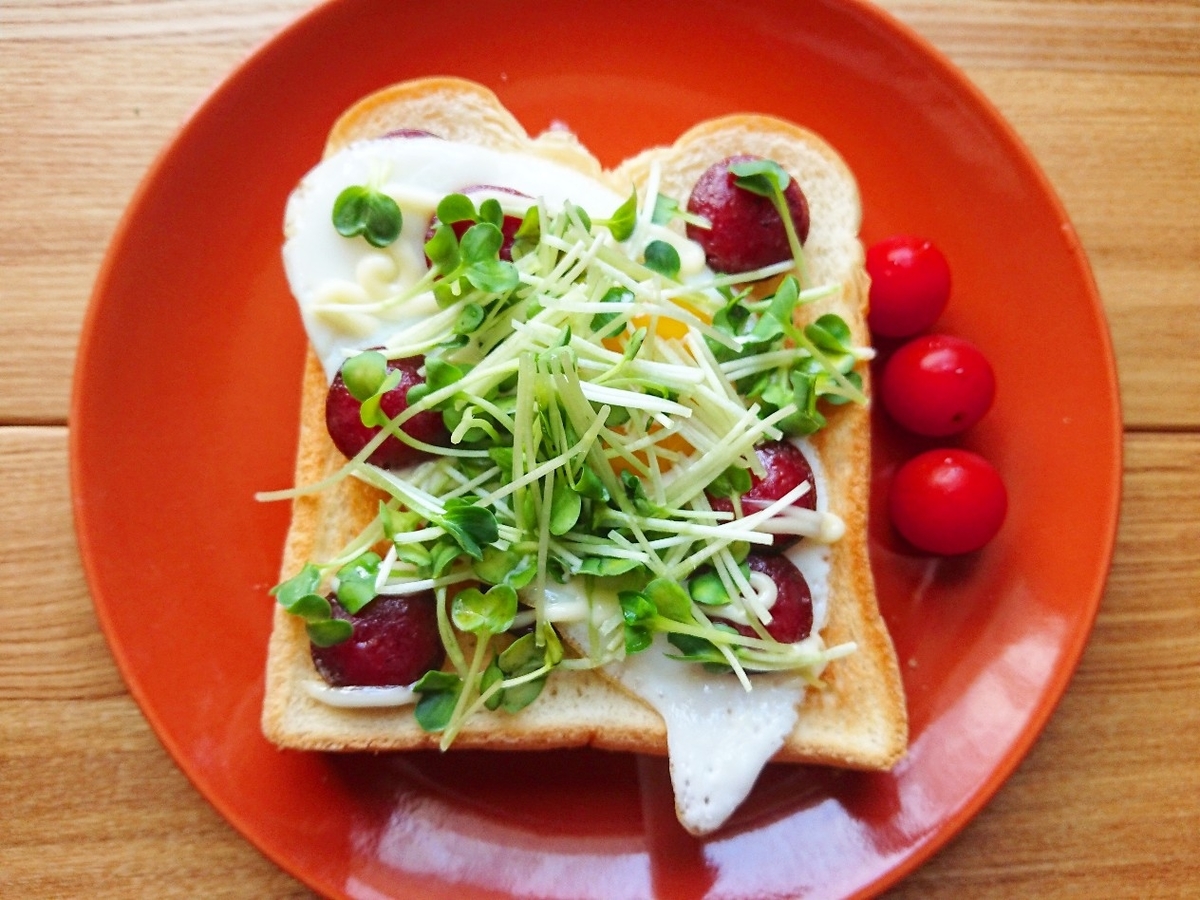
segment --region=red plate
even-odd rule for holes
[[[270,42],[213,93],[150,171],[118,231],[98,280],[80,354],[72,414],[72,472],[80,546],[100,621],[131,691],[170,753],[208,799],[263,852],[310,886],[331,896],[748,897],[869,893],[897,880],[941,846],[984,804],[1026,753],[1067,685],[1093,623],[1112,551],[1119,494],[1120,428],[1115,373],[1102,309],[1075,233],[1039,169],[990,105],[939,54],[878,11],[853,0],[756,0],[755,4],[675,0],[643,5],[476,2],[470,6],[346,0],[321,7]],[[963,442],[996,462],[1010,486],[1011,515],[999,538],[976,557],[938,564],[901,548],[877,515],[873,551],[881,601],[902,659],[911,710],[912,751],[894,773],[867,775],[774,765],[727,829],[704,841],[691,839],[675,823],[664,762],[588,751],[520,755],[455,753],[372,757],[282,753],[265,744],[258,727],[266,637],[288,508],[254,502],[254,492],[289,484],[304,341],[279,263],[282,209],[292,184],[317,160],[328,125],[354,98],[394,81],[429,74],[456,74],[486,83],[533,132],[562,119],[609,164],[714,115],[747,109],[777,114],[817,129],[841,150],[862,184],[867,242],[900,230],[928,235],[946,252],[954,270],[954,295],[940,327],[976,340],[996,366],[1000,391],[995,409]],[[876,459],[877,499],[898,459],[915,449],[880,426]]]

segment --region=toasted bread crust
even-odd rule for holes
[[[866,343],[867,282],[858,235],[860,208],[854,178],[840,157],[818,136],[783,120],[757,115],[730,116],[697,125],[671,146],[647,150],[608,173],[574,138],[559,131],[532,138],[487,88],[456,78],[430,78],[396,85],[364,98],[346,111],[329,133],[327,155],[350,143],[401,128],[414,128],[499,149],[538,153],[607,180],[620,190],[644,186],[652,163],[662,171],[661,190],[685,198],[698,175],[712,163],[739,152],[773,158],[798,179],[809,200],[813,226],[805,246],[813,282],[840,282],[841,293],[804,309],[807,316],[835,310],[847,320],[858,342]],[[829,645],[854,640],[858,651],[829,665],[825,689],[807,691],[797,726],[776,759],[866,769],[889,768],[903,754],[907,740],[907,722],[902,687],[892,643],[877,608],[866,540],[870,443],[868,410],[855,404],[837,408],[813,441],[829,469],[830,505],[846,522],[846,537],[832,546],[830,613],[824,634]],[[529,750],[582,746],[660,754],[666,753],[666,729],[657,712],[595,672],[556,672],[537,701],[517,714],[483,712],[466,721],[453,746]],[[303,685],[320,679],[313,666],[303,623],[277,607],[270,644],[262,722],[265,735],[280,746],[310,750],[396,750],[438,746],[439,736],[421,731],[409,707],[387,710],[341,709],[313,700]],[[375,515],[378,495],[355,479],[343,479],[333,489],[295,499],[282,567],[285,578],[309,560],[333,551]],[[324,431],[324,402],[327,385],[320,363],[310,350],[302,384],[302,415],[295,484],[311,484],[329,476],[345,462]]]

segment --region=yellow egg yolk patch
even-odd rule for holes
[[[602,343],[605,348],[615,352],[623,352],[629,332],[645,329],[663,339],[681,340],[689,334],[690,327],[688,323],[667,313],[661,312],[639,313],[630,317],[629,328],[626,333],[603,339]],[[669,302],[707,324],[711,324],[711,314],[679,297]]]
[[[610,457],[610,463],[615,474],[619,476],[626,471],[639,476],[645,476],[655,467],[660,474],[668,471],[680,460],[695,452],[695,448],[678,432],[672,432],[654,441],[652,450],[644,449],[635,450],[630,454],[636,462],[620,454]],[[656,424],[649,430],[649,437],[663,429]]]

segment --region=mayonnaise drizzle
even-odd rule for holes
[[[428,225],[442,196],[477,185],[497,185],[523,192],[525,198],[494,190],[471,195],[478,201],[493,196],[507,213],[521,215],[540,198],[551,211],[559,211],[568,200],[587,209],[594,218],[606,218],[626,199],[604,183],[547,158],[426,137],[409,137],[359,142],[326,159],[304,177],[289,199],[285,213],[284,266],[293,292],[299,304],[309,338],[331,380],[345,358],[356,350],[384,344],[393,333],[438,311],[431,293],[426,292],[410,302],[382,311],[363,312],[354,306],[383,301],[413,285],[427,271],[423,249]],[[387,248],[377,250],[362,240],[346,240],[332,226],[331,209],[343,188],[377,182],[377,187],[398,202],[404,216],[400,238]]]

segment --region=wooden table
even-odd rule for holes
[[[938,855],[894,891],[895,897],[1200,896],[1200,270],[1200,3],[1062,0],[889,0],[883,4],[949,54],[1000,108],[1034,152],[1064,201],[1091,259],[1111,324],[1120,372],[1126,435],[1125,497],[1114,567],[1093,638],[1066,697],[1029,757],[983,813]],[[278,28],[312,4],[307,0],[92,0],[10,0],[0,8],[0,327],[5,351],[0,358],[0,755],[0,895],[17,897],[109,896],[300,897],[310,893],[265,859],[214,812],[167,757],[122,684],[96,623],[72,536],[67,470],[68,405],[75,349],[93,278],[119,215],[152,158],[207,89]]]

